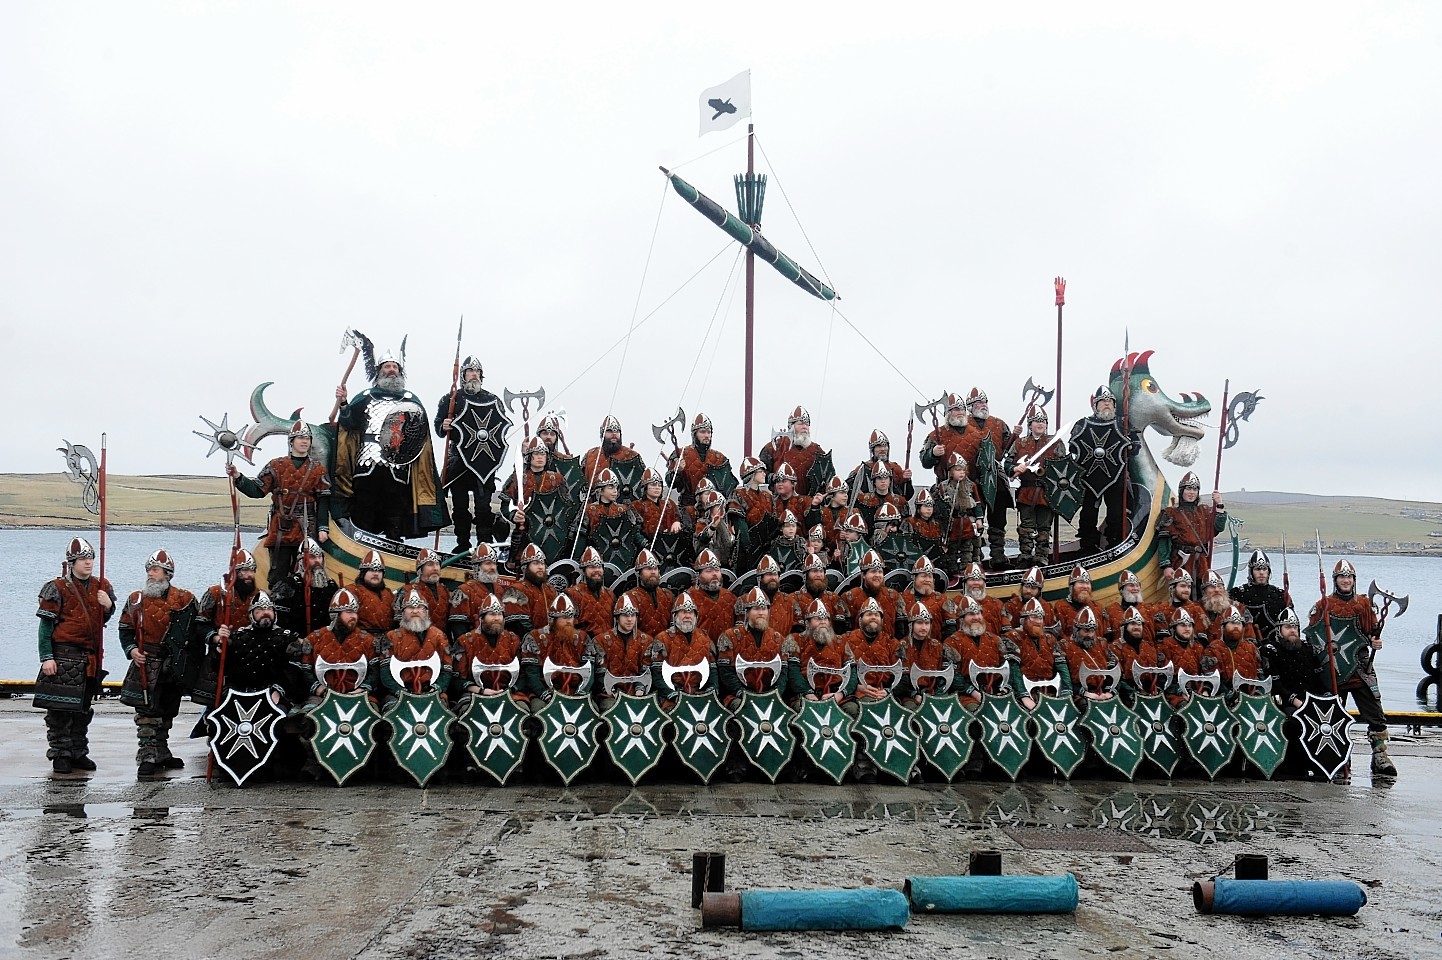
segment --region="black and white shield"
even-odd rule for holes
[[[496,397],[480,402],[468,400],[461,396],[461,408],[452,420],[452,449],[458,456],[462,464],[484,484],[493,479],[505,455],[507,438],[513,423]],[[454,478],[448,478],[447,483],[453,482]]]
[[[1305,695],[1303,705],[1292,714],[1301,726],[1299,742],[1310,763],[1319,774],[1329,780],[1335,780],[1351,761],[1351,745],[1350,728],[1353,722],[1339,698],[1332,694],[1319,695],[1310,692]]]
[[[285,716],[285,711],[272,699],[271,690],[241,691],[234,688],[227,688],[219,706],[206,714],[206,723],[210,731],[210,749],[216,763],[239,787],[270,760],[277,746],[277,725]]]

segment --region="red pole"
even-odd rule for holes
[[[99,576],[101,584],[105,582],[106,560],[106,501],[107,441],[106,434],[102,433],[101,440],[101,454],[98,484],[100,529],[99,534]],[[103,669],[104,659],[104,637],[102,628],[98,650],[98,663]]]
[[[1056,418],[1056,428],[1059,433],[1063,429],[1062,414],[1062,369],[1063,347],[1063,313],[1066,282],[1062,276],[1054,277],[1055,303],[1057,314],[1056,377],[1055,410]],[[1052,564],[1059,562],[1059,529],[1060,523],[1059,516],[1055,516],[1053,522],[1052,553]]]
[[[744,369],[744,455],[750,457],[753,452],[753,436],[754,320],[754,253],[748,249],[746,256],[745,276],[746,298],[745,348]],[[748,124],[748,180],[754,177],[754,124]]]
[[[1217,459],[1215,469],[1213,490],[1219,490],[1220,482],[1220,473],[1224,439],[1226,434],[1229,398],[1229,378],[1224,383],[1224,394],[1222,404],[1221,417],[1219,431]]]

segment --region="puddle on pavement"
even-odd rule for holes
[[[165,819],[173,815],[201,813],[206,809],[200,806],[150,806],[113,803],[59,803],[36,808],[17,808],[0,811],[0,817],[11,819],[28,819],[48,816],[65,817],[77,819],[112,819],[129,818],[153,820]]]

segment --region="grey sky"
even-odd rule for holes
[[[842,307],[927,395],[984,387],[997,414],[1015,422],[1025,379],[1054,380],[1053,274],[1069,278],[1064,420],[1073,420],[1124,344],[1156,350],[1152,369],[1167,392],[1199,391],[1219,405],[1224,377],[1267,398],[1226,459],[1222,486],[1437,499],[1442,453],[1428,427],[1441,337],[1435,322],[1442,224],[1437,158],[1442,151],[1442,13],[1433,5],[1211,5],[1195,17],[1138,6],[823,5],[750,11],[682,5],[6,4],[0,13],[0,317],[13,404],[0,471],[58,471],[60,437],[93,444],[108,430],[114,473],[205,473],[222,467],[190,433],[198,414],[244,421],[250,388],[271,379],[271,408],[323,420],[344,363],[336,347],[347,324],[390,346],[410,334],[410,386],[431,404],[448,387],[457,315],[467,315],[466,351],[483,356],[490,388],[545,386],[568,412],[572,447],[591,446],[616,384],[619,349],[558,398],[556,393],[626,330],[638,294],[644,316],[727,242],[667,189],[658,171],[724,146],[677,172],[732,209],[731,174],[744,169],[744,125],[697,140],[696,93],[751,67],[758,138],[816,251],[813,255],[774,180],[763,226],[776,244],[842,292]],[[758,436],[803,402],[840,466],[856,463],[872,426],[889,431],[900,459],[913,391],[823,305],[758,264]],[[658,452],[647,427],[681,404],[716,420],[718,447],[740,461],[742,299],[722,299],[732,248],[635,334],[614,408],[639,450]],[[688,389],[682,392],[718,302],[722,306]],[[1216,434],[1197,466],[1210,483]],[[640,285],[654,226],[656,251]]]

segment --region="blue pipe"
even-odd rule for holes
[[[1077,881],[1072,874],[1060,876],[954,876],[909,878],[906,882],[906,891],[912,906],[917,912],[936,913],[1003,913],[1022,914],[1045,913],[1070,913],[1076,910],[1079,898]]]
[[[1303,915],[1354,916],[1366,902],[1366,894],[1361,886],[1351,881],[1315,881],[1241,880],[1219,877],[1212,881],[1195,883],[1193,887],[1194,902],[1198,912],[1243,915]]]
[[[741,929],[755,931],[806,930],[882,930],[903,928],[911,915],[907,899],[900,891],[892,889],[857,889],[853,890],[761,890],[740,892]]]

